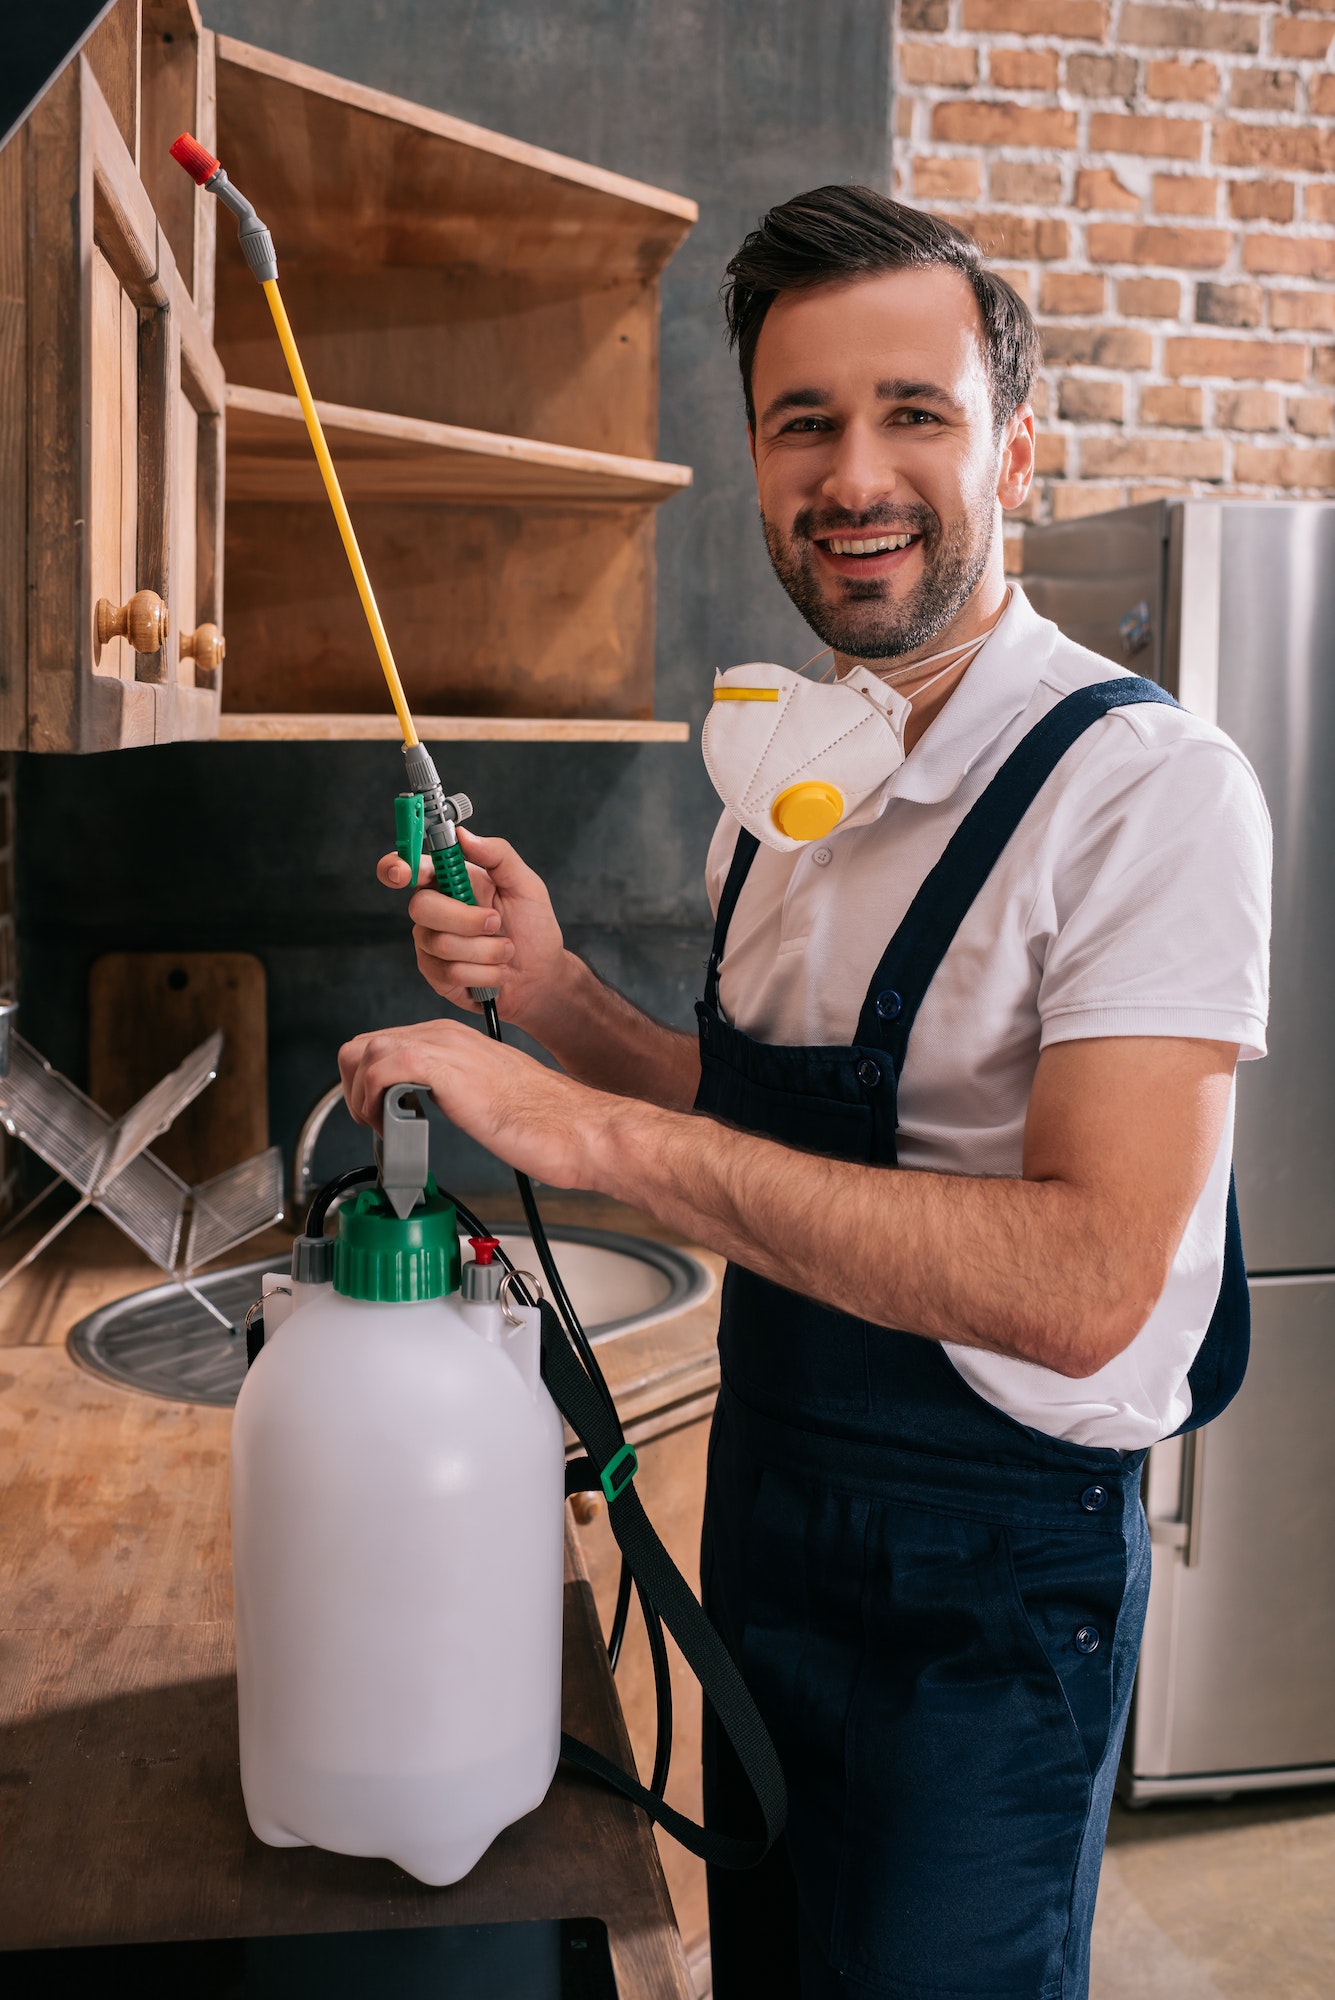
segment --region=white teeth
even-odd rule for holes
[[[882,536],[871,539],[846,539],[832,538],[827,545],[832,553],[843,555],[860,555],[887,552],[907,547],[914,538],[910,532],[897,535]]]

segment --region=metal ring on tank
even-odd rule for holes
[[[512,1288],[516,1280],[522,1280],[529,1289],[536,1301],[541,1301],[544,1295],[541,1283],[532,1273],[524,1270],[513,1270],[505,1273],[498,1291],[498,1302],[508,1324],[517,1327],[523,1324],[522,1317],[511,1309]]]

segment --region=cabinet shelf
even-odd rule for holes
[[[691,728],[686,721],[600,718],[493,717],[418,715],[414,718],[421,739],[428,744],[491,741],[513,743],[554,742],[688,742]],[[243,712],[226,712],[220,717],[219,740],[237,742],[333,741],[398,741],[400,731],[395,715]]]
[[[688,487],[693,475],[688,467],[322,402],[316,406],[349,501],[433,501],[442,503],[537,504],[655,504]],[[324,491],[296,396],[229,383],[226,390],[227,432],[226,490],[229,502],[324,502]]]

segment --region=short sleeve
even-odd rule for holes
[[[1111,743],[1092,744],[1080,780],[1067,786],[1050,828],[1054,864],[1031,918],[1031,946],[1040,958],[1039,1008],[1042,1044],[1101,1036],[1164,1035],[1237,1042],[1242,1059],[1264,1056],[1267,1012],[1272,843],[1269,818],[1257,778],[1241,752],[1222,734],[1194,721],[1185,735],[1181,711],[1161,711],[1130,729],[1112,717],[1100,730],[1118,730]]]

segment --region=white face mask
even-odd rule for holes
[[[831,833],[896,771],[905,759],[904,732],[912,702],[860,664],[837,682],[815,682],[781,666],[758,662],[734,668],[715,676],[713,705],[703,727],[702,752],[712,783],[732,814],[765,845],[789,852]],[[942,671],[915,691],[915,697],[958,665],[965,649],[956,648]]]

